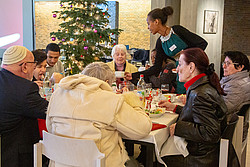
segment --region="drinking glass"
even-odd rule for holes
[[[161,88],[162,94],[170,93],[169,92],[169,84],[161,84]]]
[[[147,90],[151,90],[152,88],[152,83],[146,83],[146,85],[145,86]]]

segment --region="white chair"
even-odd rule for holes
[[[228,161],[231,167],[232,165],[230,160],[229,162],[229,158],[231,158],[237,156],[235,151],[235,155],[229,154],[230,149],[234,149],[233,148],[232,144],[233,137],[235,134],[236,127],[238,122],[239,118],[235,113],[230,121],[222,134],[222,137],[220,142],[220,146],[219,163],[219,167],[228,167]],[[233,150],[231,150],[232,153]],[[230,145],[231,144],[231,147]],[[229,148],[230,147],[232,148]],[[237,157],[236,158],[237,160]],[[238,163],[239,165],[239,162]]]
[[[99,151],[94,141],[92,140],[71,138],[59,136],[43,131],[43,139],[42,141],[41,139],[39,143],[34,144],[34,167],[42,167],[42,155],[44,155],[49,158],[49,159],[61,164],[65,165],[81,167],[105,167],[105,155]]]
[[[239,158],[241,161],[241,167],[245,167],[246,163],[246,157],[247,147],[247,143],[248,139],[247,138],[248,134],[248,130],[247,127],[249,126],[249,122],[250,106],[249,104],[245,104],[247,105],[242,106],[239,113],[238,113],[240,121],[239,125],[237,125],[239,130],[237,130],[238,132],[238,141],[237,139],[238,145],[237,143],[238,148],[237,149]]]

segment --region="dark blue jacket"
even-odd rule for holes
[[[37,85],[33,82],[15,75],[9,71],[5,69],[1,69],[0,74],[0,123],[1,145],[1,155],[2,153],[1,166],[4,167],[33,167],[33,144],[39,141],[39,134],[37,118],[45,119],[46,115],[45,113],[49,102],[39,96],[39,89]]]

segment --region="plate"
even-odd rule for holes
[[[160,117],[165,113],[161,113],[159,114],[149,114],[150,119],[151,118],[155,118]]]
[[[148,112],[149,116],[149,117],[154,118],[162,116],[165,112],[165,108],[159,108],[153,111],[158,113],[153,113],[151,112],[152,113]]]

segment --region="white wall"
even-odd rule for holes
[[[208,41],[208,45],[205,51],[209,57],[210,63],[214,63],[216,72],[219,75],[220,70],[222,43],[223,19],[224,9],[224,0],[182,0],[181,3],[181,9],[180,24],[184,26],[190,30],[196,33]],[[216,34],[203,34],[204,14],[204,10],[210,10],[219,11],[218,24],[218,30]]]
[[[165,6],[169,5],[173,6],[174,10],[173,17],[169,20],[168,25],[179,24],[183,26],[207,40],[208,45],[205,51],[209,57],[210,63],[215,63],[215,70],[219,76],[220,68],[221,55],[222,45],[222,36],[223,24],[224,4],[224,0],[151,0],[151,10],[157,7],[162,8]],[[210,10],[219,11],[218,26],[218,30],[216,34],[203,34],[204,14],[204,10]],[[153,49],[155,47],[155,43],[158,37],[157,35],[152,35],[151,33],[150,40],[150,49]]]

